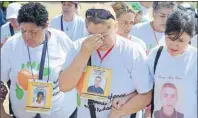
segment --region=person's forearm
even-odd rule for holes
[[[149,92],[144,94],[138,94],[127,101],[127,103],[123,105],[120,109],[121,112],[122,110],[123,116],[126,115],[132,114],[137,112],[143,109],[149,104],[150,104],[152,95],[152,91]]]
[[[137,93],[136,91],[133,92],[127,95],[128,99],[130,99],[138,94]]]
[[[89,54],[82,54],[84,53],[80,51],[78,55],[75,57],[73,61],[68,68],[67,68],[62,72],[60,73],[59,80],[59,85],[60,89],[62,92],[66,92],[71,90],[76,87],[77,84],[84,70],[84,68],[87,64],[88,60],[90,56]]]
[[[1,106],[0,107],[1,111],[0,116],[0,118],[13,118],[13,117],[7,114],[4,109],[3,104],[4,103],[0,103]]]

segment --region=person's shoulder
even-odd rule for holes
[[[71,40],[66,34],[66,33],[60,30],[59,30],[52,28],[48,28],[48,29],[51,33],[57,37],[59,38],[57,39],[63,40],[67,40],[65,41],[70,40]]]
[[[22,45],[20,44],[25,44],[20,42],[24,41],[23,40],[21,33],[19,33],[21,32],[17,33],[9,38],[7,40],[4,44],[3,47],[7,47],[11,49],[11,50],[15,50],[16,47]]]
[[[52,37],[56,38],[52,40],[54,40],[57,41],[60,46],[62,46],[65,51],[67,51],[71,49],[72,47],[73,49],[73,43],[71,39],[65,34],[66,33],[59,30],[51,28],[48,28],[48,31],[51,33]]]
[[[150,21],[146,21],[148,22],[139,23],[133,26],[133,29],[143,29],[149,26],[150,25]]]
[[[148,33],[148,28],[150,28],[149,24],[150,26],[150,22],[145,22],[143,23],[139,23],[133,26],[130,32],[130,34],[135,35],[133,36],[141,37],[141,38],[147,35],[144,34],[147,33]]]
[[[125,38],[121,36],[117,35],[117,39],[119,39],[115,41],[117,41],[117,44],[120,49],[121,53],[122,53],[127,56],[132,56],[136,55],[136,57],[138,57],[137,55],[146,55],[145,52],[145,51],[139,44],[135,43],[132,41]]]
[[[7,22],[7,23],[1,26],[1,30],[4,30],[9,28],[9,26],[10,22]]]
[[[76,15],[75,14],[76,20],[77,20],[81,22],[84,22],[85,20],[82,16]]]
[[[197,54],[197,48],[191,45],[187,45],[189,46],[188,49],[189,51],[188,52],[195,54]]]
[[[85,20],[82,16],[76,15],[75,16],[75,21],[77,21],[79,26],[80,24],[82,28],[83,27],[85,26]]]
[[[157,52],[161,46],[162,46],[164,50],[165,46],[161,45],[158,45],[153,48],[151,50],[149,54],[150,55],[156,54]]]
[[[51,19],[51,23],[52,21],[56,21],[60,19],[61,19],[62,14],[60,14],[55,16]]]
[[[68,36],[64,33],[66,32],[63,32],[63,31],[52,28],[48,28],[48,31],[50,31],[50,33],[54,34],[54,35],[62,37],[64,35]]]
[[[123,51],[130,51],[131,53],[131,50],[136,50],[136,47],[140,47],[135,43],[134,43],[130,40],[123,37],[119,35],[115,36],[118,38],[116,38],[117,44]]]
[[[145,42],[141,39],[135,36],[131,35],[132,39],[132,41],[134,41],[141,45],[144,50],[146,50],[147,47],[146,46]]]
[[[187,50],[188,54],[188,57],[192,59],[191,62],[193,62],[197,63],[197,48],[193,47],[195,46],[189,45],[188,46]]]

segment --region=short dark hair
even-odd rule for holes
[[[39,97],[39,95],[42,95],[43,98],[44,94],[44,93],[40,91],[40,92],[37,93],[37,97]]]
[[[48,20],[48,12],[45,7],[45,5],[44,7],[41,3],[29,2],[31,3],[24,4],[19,11],[18,18],[17,17],[19,25],[21,23],[33,23],[37,25],[38,26],[46,27],[45,26]]]
[[[97,78],[102,79],[100,76],[96,76],[95,80]]]
[[[193,15],[191,15],[191,13],[186,12],[179,10],[177,10],[173,12],[168,18],[166,22],[165,34],[168,35],[172,35],[172,34],[176,35],[170,40],[174,40],[178,39],[185,31],[190,37],[193,37],[195,29],[195,21]]]

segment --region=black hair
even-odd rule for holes
[[[44,94],[44,93],[40,91],[40,92],[37,93],[37,97],[39,97],[39,95],[42,95],[43,98]]]
[[[38,26],[46,27],[45,26],[48,20],[48,12],[45,7],[45,5],[44,7],[41,3],[29,2],[31,3],[24,4],[19,11],[18,18],[17,17],[18,21],[19,24],[24,23],[33,23],[37,25]]]
[[[170,39],[172,40],[176,40],[177,39],[185,32],[191,37],[193,37],[195,29],[195,22],[194,18],[191,14],[191,13],[186,12],[179,10],[177,10],[173,12],[168,18],[166,22],[166,26],[165,33],[167,35],[176,35]]]

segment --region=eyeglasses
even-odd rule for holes
[[[101,19],[105,19],[106,20],[111,18],[115,20],[114,16],[108,11],[104,9],[88,9],[86,12],[85,16],[87,17],[85,18],[92,18],[97,17]]]

